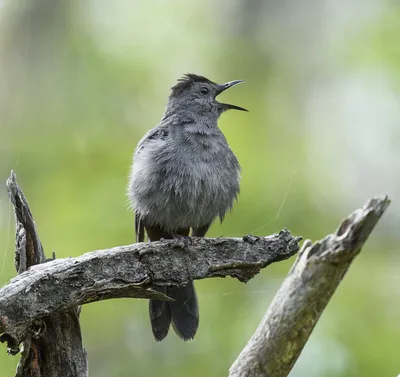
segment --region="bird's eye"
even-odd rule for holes
[[[203,87],[200,89],[202,94],[208,94],[209,91],[207,87]]]

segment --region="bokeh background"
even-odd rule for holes
[[[222,95],[226,101],[248,108],[250,113],[228,112],[219,122],[243,168],[240,200],[222,225],[215,223],[208,235],[242,236],[249,233],[267,235],[286,227],[296,235],[316,240],[335,230],[341,218],[364,203],[369,196],[388,192],[394,202],[329,304],[290,376],[294,377],[371,376],[397,376],[400,372],[400,259],[399,254],[400,204],[400,2],[379,0],[178,1],[88,0],[0,0],[0,180],[4,183],[13,168],[31,206],[47,256],[54,250],[58,258],[81,255],[85,252],[134,242],[133,215],[127,208],[126,187],[132,151],[143,134],[158,123],[171,86],[185,72],[199,73],[219,82],[243,78],[247,83]],[[257,326],[294,259],[268,267],[246,285],[230,279],[196,281],[201,310],[201,325],[195,342],[181,343],[173,333],[159,345],[152,339],[145,300],[124,299],[85,305],[81,318],[84,344],[89,354],[90,376],[223,376]],[[0,284],[5,284],[13,277],[14,219],[4,186],[0,193]],[[13,375],[18,357],[7,356],[5,345],[0,346],[0,377]]]

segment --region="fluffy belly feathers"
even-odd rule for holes
[[[234,155],[229,148],[220,157],[216,156],[210,161],[196,161],[177,157],[167,160],[163,160],[162,155],[142,157],[134,163],[132,171],[129,194],[134,209],[140,216],[146,224],[157,224],[168,230],[175,230],[190,227],[194,228],[209,224],[218,216],[222,219],[226,211],[230,210],[239,192],[239,166]]]

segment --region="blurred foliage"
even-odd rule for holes
[[[333,231],[342,217],[365,202],[368,196],[387,190],[394,200],[400,187],[398,159],[381,157],[390,150],[397,158],[398,112],[389,120],[375,125],[387,139],[368,139],[377,146],[372,153],[360,153],[369,136],[352,127],[340,130],[341,103],[352,114],[357,99],[349,95],[347,102],[334,102],[327,114],[324,105],[330,98],[319,95],[315,106],[309,106],[316,84],[333,93],[332,83],[363,72],[362,86],[368,88],[370,74],[398,84],[388,89],[398,99],[400,13],[398,5],[377,0],[339,2],[323,1],[248,2],[241,0],[219,2],[203,1],[103,1],[0,0],[0,177],[4,182],[13,168],[32,208],[46,253],[56,252],[58,258],[77,256],[84,252],[134,242],[132,213],[128,210],[125,192],[132,152],[142,135],[159,122],[170,86],[185,72],[195,72],[220,82],[244,78],[247,83],[223,95],[227,100],[250,109],[249,114],[229,113],[222,116],[220,125],[243,166],[240,200],[223,224],[215,223],[208,236],[238,236],[250,233],[266,235],[287,227],[296,235],[316,240]],[[201,311],[201,324],[195,342],[181,343],[172,332],[160,345],[153,340],[147,314],[147,302],[124,299],[85,305],[81,319],[84,344],[89,354],[90,376],[223,376],[253,332],[293,261],[287,261],[269,267],[245,286],[231,279],[196,281]],[[380,225],[326,310],[293,371],[291,376],[394,376],[400,373],[398,350],[400,328],[398,232],[399,218],[395,202],[384,224]],[[5,285],[13,276],[13,221],[5,189],[0,194],[0,283]],[[13,375],[18,357],[7,357],[4,346],[0,355],[0,377]],[[354,160],[360,165],[349,176],[342,173]],[[381,102],[362,108],[366,122],[373,107],[383,106]],[[348,151],[341,143],[352,139]]]

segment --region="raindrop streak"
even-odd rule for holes
[[[278,211],[274,219],[266,223],[255,229],[250,232],[251,234],[258,231],[268,225],[276,221],[279,217],[282,211],[283,207],[285,203],[289,193],[295,177],[296,173],[296,171],[294,171],[282,201]]]

